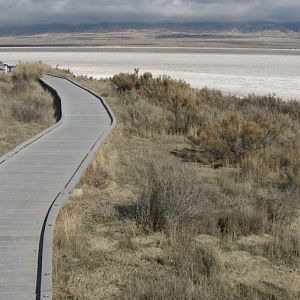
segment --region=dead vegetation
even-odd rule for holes
[[[12,76],[5,75],[1,75],[0,80],[0,110],[1,114],[0,125],[0,154],[3,154],[10,150],[17,145],[51,125],[56,121],[54,115],[53,98],[50,93],[43,88],[39,82],[40,76],[50,68],[42,63],[35,63],[33,64],[18,64]]]
[[[82,197],[70,200],[60,215],[55,232],[55,299],[298,299],[300,295],[300,272],[299,173],[299,121],[300,107],[298,102],[285,102],[273,96],[260,97],[252,95],[242,99],[206,89],[193,91],[188,84],[165,77],[154,78],[148,73],[140,76],[137,69],[133,74],[120,74],[108,81],[98,81],[83,77],[76,79],[106,98],[118,118],[118,127],[109,141],[101,150],[80,184],[84,192]]]

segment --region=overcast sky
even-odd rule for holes
[[[199,21],[257,21],[255,20],[282,22],[293,21],[300,21],[300,0],[0,0],[0,24],[7,24],[11,25],[16,24],[53,23],[59,22],[66,23],[81,23],[122,22],[127,21],[132,22],[151,21],[149,22],[168,21],[192,22]]]

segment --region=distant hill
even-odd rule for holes
[[[23,35],[27,35],[43,33],[52,33],[97,32],[110,32],[131,29],[161,29],[199,32],[211,30],[216,31],[231,30],[235,29],[245,33],[262,31],[267,30],[278,30],[284,32],[294,31],[295,32],[300,32],[300,22],[294,23],[276,23],[266,22],[244,23],[212,23],[207,22],[203,23],[130,23],[108,23],[86,24],[67,24],[63,23],[47,24],[37,24],[22,26],[0,26],[0,36]]]

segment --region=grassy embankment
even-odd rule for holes
[[[4,74],[0,76],[0,112],[1,116],[0,121],[0,155],[2,155],[24,141],[56,122],[54,115],[53,98],[49,92],[43,88],[39,82],[40,76],[50,70],[49,66],[39,63],[31,64],[19,64],[11,77]]]
[[[117,116],[118,126],[106,145],[101,150],[80,184],[84,192],[83,197],[70,199],[61,213],[56,226],[54,250],[55,258],[55,299],[300,299],[300,221],[298,212],[300,180],[299,175],[300,159],[299,138],[300,104],[296,102],[284,102],[271,96],[259,97],[252,95],[242,99],[212,90],[193,90],[187,83],[164,77],[155,80],[149,73],[141,75],[135,74],[118,74],[112,80],[100,81],[79,77],[75,79],[105,97]]]

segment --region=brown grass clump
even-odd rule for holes
[[[19,63],[15,69],[13,73],[13,81],[17,84],[22,85],[31,80],[33,80],[38,81],[41,77],[44,74],[48,73],[51,69],[51,67],[42,63],[43,62],[37,62],[35,63]]]
[[[84,247],[84,243],[85,237],[83,233],[82,226],[82,221],[83,219],[81,214],[78,210],[75,214],[74,211],[74,206],[76,206],[76,199],[74,199],[68,203],[68,204],[60,214],[57,223],[56,232],[57,232],[55,241],[54,248],[65,249],[71,249],[74,255],[78,255],[83,251]]]

